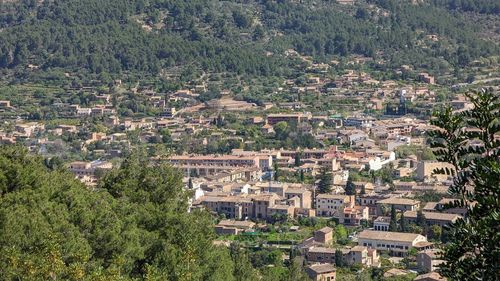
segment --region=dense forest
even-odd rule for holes
[[[409,64],[422,67],[440,64],[461,67],[476,59],[498,54],[498,44],[478,37],[479,27],[464,18],[462,11],[498,14],[498,4],[493,1],[467,1],[437,0],[414,5],[411,1],[377,0],[360,1],[354,6],[337,4],[333,1],[208,1],[122,0],[98,1],[56,0],[50,1],[23,0],[0,2],[0,68],[7,69],[25,68],[29,63],[45,69],[60,68],[69,71],[107,72],[112,74],[135,73],[154,75],[183,66],[193,66],[199,69],[215,72],[230,72],[253,75],[285,75],[290,72],[283,54],[286,49],[293,48],[299,52],[325,61],[333,57],[355,54],[387,60],[387,66]],[[439,35],[439,41],[426,40],[427,35]]]

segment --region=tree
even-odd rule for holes
[[[26,149],[16,146],[3,146],[0,150],[0,270],[1,279],[14,280],[25,279],[36,280],[131,280],[146,277],[152,280],[234,280],[237,273],[227,248],[214,246],[212,242],[215,237],[212,215],[198,209],[187,213],[189,194],[182,185],[182,174],[167,165],[149,163],[143,152],[135,152],[122,163],[121,167],[107,173],[96,188],[98,192],[88,189],[70,173],[61,168],[53,169],[46,167],[42,156],[28,154]],[[238,268],[246,268],[244,253],[238,257]],[[249,280],[256,280],[253,275]]]
[[[423,210],[418,210],[417,213],[416,220],[416,224],[421,227],[425,228],[427,224],[425,216],[422,211]]]
[[[407,222],[404,216],[404,212],[402,212],[400,219],[400,231],[402,232],[406,232],[408,231],[407,226]]]
[[[336,249],[335,254],[335,265],[338,267],[343,267],[344,265],[343,258],[343,254],[341,250],[340,249]]]
[[[321,193],[327,193],[331,192],[332,188],[332,185],[333,181],[331,172],[330,171],[329,172],[327,167],[322,167],[321,169],[318,186],[318,192]]]
[[[301,162],[300,153],[296,153],[294,159],[294,165],[297,167],[301,165]]]
[[[279,181],[280,171],[279,173],[279,168],[277,163],[274,163],[274,181]]]
[[[467,217],[459,219],[448,226],[447,233],[448,242],[444,250],[443,258],[446,265],[439,269],[442,274],[452,280],[496,280],[500,274],[498,263],[500,237],[498,233],[498,223],[500,219],[500,142],[497,137],[500,132],[500,94],[490,89],[486,89],[467,95],[474,108],[454,114],[450,106],[436,113],[430,123],[439,128],[429,133],[432,140],[431,147],[435,148],[436,159],[452,164],[453,168],[436,169],[436,173],[449,175],[454,177],[453,183],[447,192],[459,198],[446,206],[453,207],[467,208],[468,212]],[[474,206],[469,202],[475,202]]]
[[[394,232],[398,230],[397,220],[397,216],[395,206],[393,205],[391,205],[391,216],[390,220],[389,231],[393,231]]]
[[[366,193],[366,189],[364,183],[361,188],[360,195],[365,195]]]
[[[356,195],[356,191],[355,186],[350,176],[349,177],[346,184],[345,193],[347,195]]]
[[[194,187],[193,182],[191,176],[188,181],[188,187],[191,191]]]
[[[299,178],[301,183],[304,183],[305,179],[304,171],[302,168],[300,171]]]

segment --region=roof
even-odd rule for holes
[[[411,199],[405,198],[393,197],[377,201],[377,204],[397,205],[414,205],[419,204],[419,201]]]
[[[347,195],[329,194],[319,194],[315,197],[318,199],[335,199],[340,200],[349,199],[349,196]]]
[[[334,254],[336,251],[337,250],[333,248],[319,247],[312,247],[307,251],[310,253],[327,253]]]
[[[358,246],[356,246],[352,248],[351,247],[351,251],[356,252],[364,251],[368,249],[366,246],[356,245]]]
[[[439,273],[435,272],[431,272],[429,273],[424,274],[417,276],[414,280],[414,281],[423,280],[446,280],[446,278],[441,276]]]
[[[328,233],[329,233],[333,231],[333,229],[329,227],[324,227],[318,230],[317,231],[317,232]]]
[[[395,232],[381,231],[367,230],[363,230],[365,231],[360,232],[358,236],[359,239],[366,239],[381,240],[401,242],[412,242],[419,237],[421,237],[425,238],[425,237],[419,234],[409,233]]]
[[[460,215],[447,213],[433,212],[422,212],[425,218],[429,220],[434,220],[447,221],[452,222],[461,217]],[[417,212],[415,211],[406,211],[404,214],[405,218],[416,218],[417,216]]]
[[[308,269],[318,274],[326,273],[336,271],[336,268],[331,264],[327,263],[325,264],[318,264],[309,266]]]
[[[247,228],[251,228],[255,226],[255,223],[250,221],[244,221],[226,220],[221,220],[217,226],[227,226],[238,227]]]

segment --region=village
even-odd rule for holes
[[[429,124],[431,109],[446,101],[457,111],[471,108],[471,103],[461,94],[454,94],[450,101],[446,95],[450,90],[436,84],[435,78],[426,73],[413,73],[406,65],[399,70],[415,77],[411,84],[402,85],[401,81],[377,80],[362,71],[350,70],[332,80],[327,73],[329,64],[311,64],[302,81],[286,80],[270,94],[271,99],[263,100],[237,95],[229,89],[220,89],[216,96],[206,100],[207,93],[214,94],[209,83],[205,82],[166,93],[138,85],[128,89],[118,79],[108,88],[82,87],[76,92],[86,97],[85,103],[73,103],[54,98],[48,108],[58,116],[51,123],[33,120],[16,104],[8,100],[0,101],[1,114],[5,117],[0,132],[0,144],[21,144],[30,150],[51,157],[69,170],[90,189],[98,188],[99,178],[120,164],[121,160],[137,148],[144,148],[152,162],[172,165],[184,175],[185,188],[191,192],[190,209],[203,208],[213,214],[217,221],[215,230],[220,238],[213,242],[228,246],[230,241],[239,241],[248,247],[276,247],[283,250],[283,260],[299,255],[308,266],[305,270],[313,280],[335,280],[336,272],[341,267],[372,268],[390,265],[391,269],[384,273],[384,278],[421,274],[414,280],[443,280],[436,270],[441,261],[439,257],[440,246],[446,241],[446,231],[443,227],[468,214],[466,208],[444,209],[444,204],[453,200],[445,195],[452,178],[434,173],[435,169],[451,168],[449,164],[436,161],[428,144],[426,133],[433,128]],[[119,106],[125,102],[147,105],[150,113],[139,117]],[[463,85],[456,85],[451,91],[459,91]],[[352,63],[363,63],[362,57]]]

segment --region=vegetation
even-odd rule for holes
[[[498,137],[500,130],[500,94],[490,89],[468,95],[475,108],[454,114],[450,108],[446,108],[436,113],[436,117],[431,123],[439,128],[431,133],[433,139],[432,143],[438,160],[447,162],[453,165],[454,169],[440,169],[435,172],[454,176],[453,184],[449,187],[449,192],[459,198],[447,206],[468,208],[468,217],[458,220],[449,227],[447,235],[449,242],[445,247],[444,258],[447,264],[440,269],[443,275],[455,280],[496,280],[500,274],[498,264],[500,236],[498,230],[498,224],[500,217],[500,144]]]
[[[312,55],[319,59],[354,54],[384,59],[392,63],[381,66],[388,68],[408,62],[416,66],[425,66],[441,71],[448,66],[464,66],[477,58],[498,54],[498,46],[488,40],[478,39],[477,27],[454,10],[475,11],[488,14],[498,13],[498,5],[485,0],[479,1],[436,0],[416,6],[407,1],[373,0],[358,4],[356,11],[330,1],[318,1],[314,5],[309,1],[246,1],[245,5],[229,2],[192,0],[188,1],[141,0],[127,1],[120,0],[96,1],[51,1],[5,1],[0,4],[0,68],[17,69],[25,77],[34,76],[23,70],[28,64],[38,65],[45,72],[61,69],[99,74],[108,80],[120,73],[130,73],[149,76],[159,74],[162,70],[180,68],[181,80],[189,81],[201,70],[265,76],[291,73],[282,55],[286,49],[293,48],[304,55]],[[425,39],[425,34],[437,34],[442,40],[435,42]],[[274,55],[265,56],[267,50]],[[376,8],[366,4],[376,4]]]
[[[240,271],[247,267],[246,260],[224,248],[216,247],[211,243],[215,236],[210,215],[200,211],[186,212],[188,192],[183,187],[180,174],[168,166],[146,165],[137,154],[127,159],[120,168],[105,176],[97,191],[90,191],[62,168],[51,166],[47,167],[42,157],[29,155],[26,150],[16,147],[4,146],[0,151],[0,260],[0,274],[2,280],[14,280],[18,279],[39,280],[57,279],[66,280],[109,280],[139,278],[154,280],[241,280],[248,273]]]

